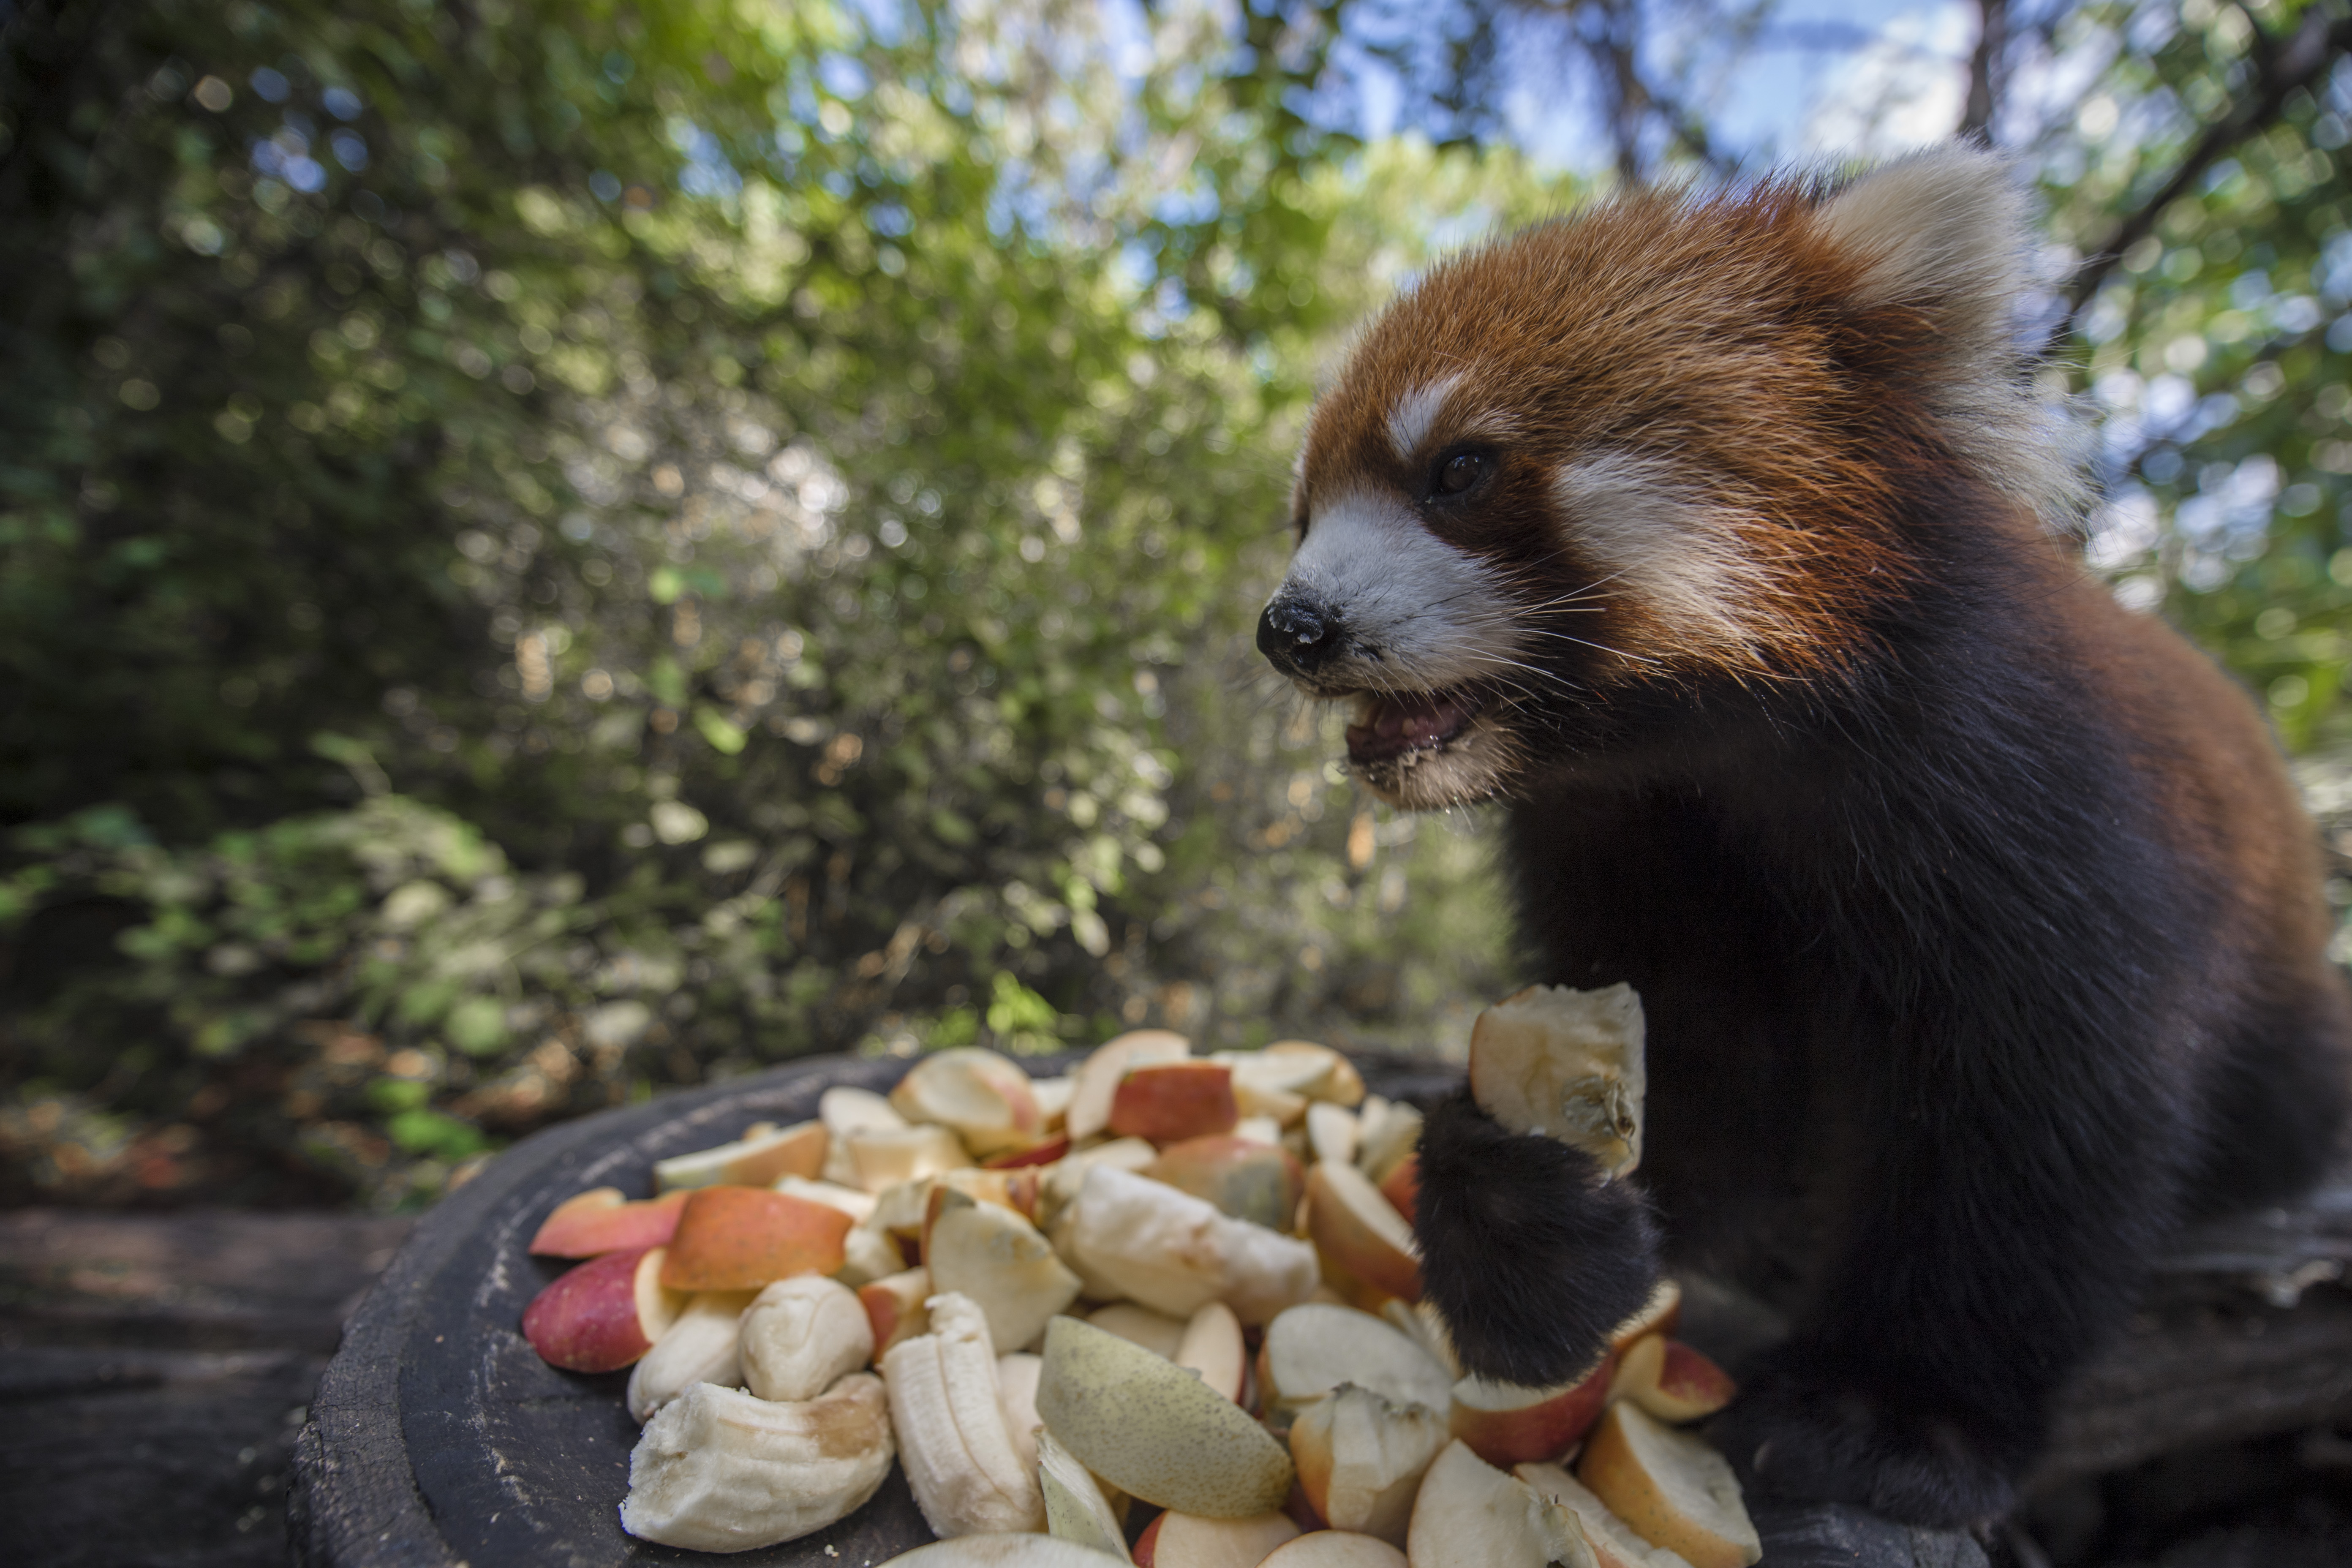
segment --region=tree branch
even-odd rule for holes
[[[1980,32],[1970,63],[1970,84],[1958,134],[1966,139],[1989,139],[1990,122],[1997,109],[2004,54],[2008,39],[2007,0],[1979,0]]]
[[[2232,110],[2205,131],[2163,186],[2153,196],[2123,217],[2080,267],[2067,297],[2067,309],[2046,340],[2045,352],[2055,353],[2074,329],[2082,311],[2127,249],[2152,232],[2167,208],[2236,146],[2276,120],[2292,92],[2320,79],[2337,58],[2352,49],[2352,18],[2330,21],[2321,6],[2313,5],[2291,37],[2281,45],[2255,27],[2256,82]]]

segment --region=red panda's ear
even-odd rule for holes
[[[1979,148],[1953,145],[1915,153],[1871,171],[1822,203],[1818,221],[1830,240],[1863,265],[1858,303],[1909,306],[1927,316],[1955,357],[1970,357],[2006,347],[2014,307],[2025,286],[2026,202],[2006,159]]]

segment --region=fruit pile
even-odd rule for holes
[[[940,1542],[893,1561],[911,1568],[1099,1568],[1129,1562],[1149,1568],[1745,1568],[1760,1552],[1727,1466],[1679,1424],[1719,1410],[1733,1386],[1705,1356],[1672,1339],[1680,1295],[1667,1284],[1572,1384],[1534,1390],[1461,1375],[1441,1321],[1423,1305],[1412,1228],[1420,1112],[1371,1095],[1339,1052],[1300,1041],[1196,1059],[1181,1036],[1147,1030],[1110,1040],[1065,1079],[1037,1079],[984,1049],[948,1050],[921,1059],[887,1098],[852,1088],[826,1090],[816,1120],[659,1163],[649,1201],[602,1187],[560,1204],[530,1243],[533,1254],[587,1259],[550,1284],[525,1310],[523,1333],[552,1365],[593,1373],[631,1367],[627,1407],[644,1424],[620,1520],[641,1539],[718,1552],[771,1545],[822,1529],[867,1502],[898,1461]],[[1612,991],[1528,990],[1483,1015],[1473,1040],[1473,1092],[1507,1127],[1578,1142],[1620,1174],[1639,1160],[1642,1026],[1638,999]]]

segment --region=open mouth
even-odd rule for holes
[[[1473,693],[1459,689],[1396,694],[1362,692],[1358,694],[1358,719],[1345,731],[1350,760],[1360,764],[1388,761],[1413,752],[1438,748],[1460,735],[1479,710],[1481,700]]]

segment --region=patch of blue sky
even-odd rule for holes
[[[894,47],[905,41],[910,28],[910,9],[904,0],[853,0],[853,7],[866,31],[877,41],[887,47]]]
[[[723,146],[713,133],[683,116],[672,117],[667,127],[669,141],[686,158],[677,176],[678,187],[688,195],[709,198],[730,198],[740,194],[742,176],[727,156]]]
[[[871,89],[871,79],[864,65],[849,56],[837,53],[828,53],[820,58],[817,68],[818,79],[831,95],[845,100],[854,100],[863,98]]]

